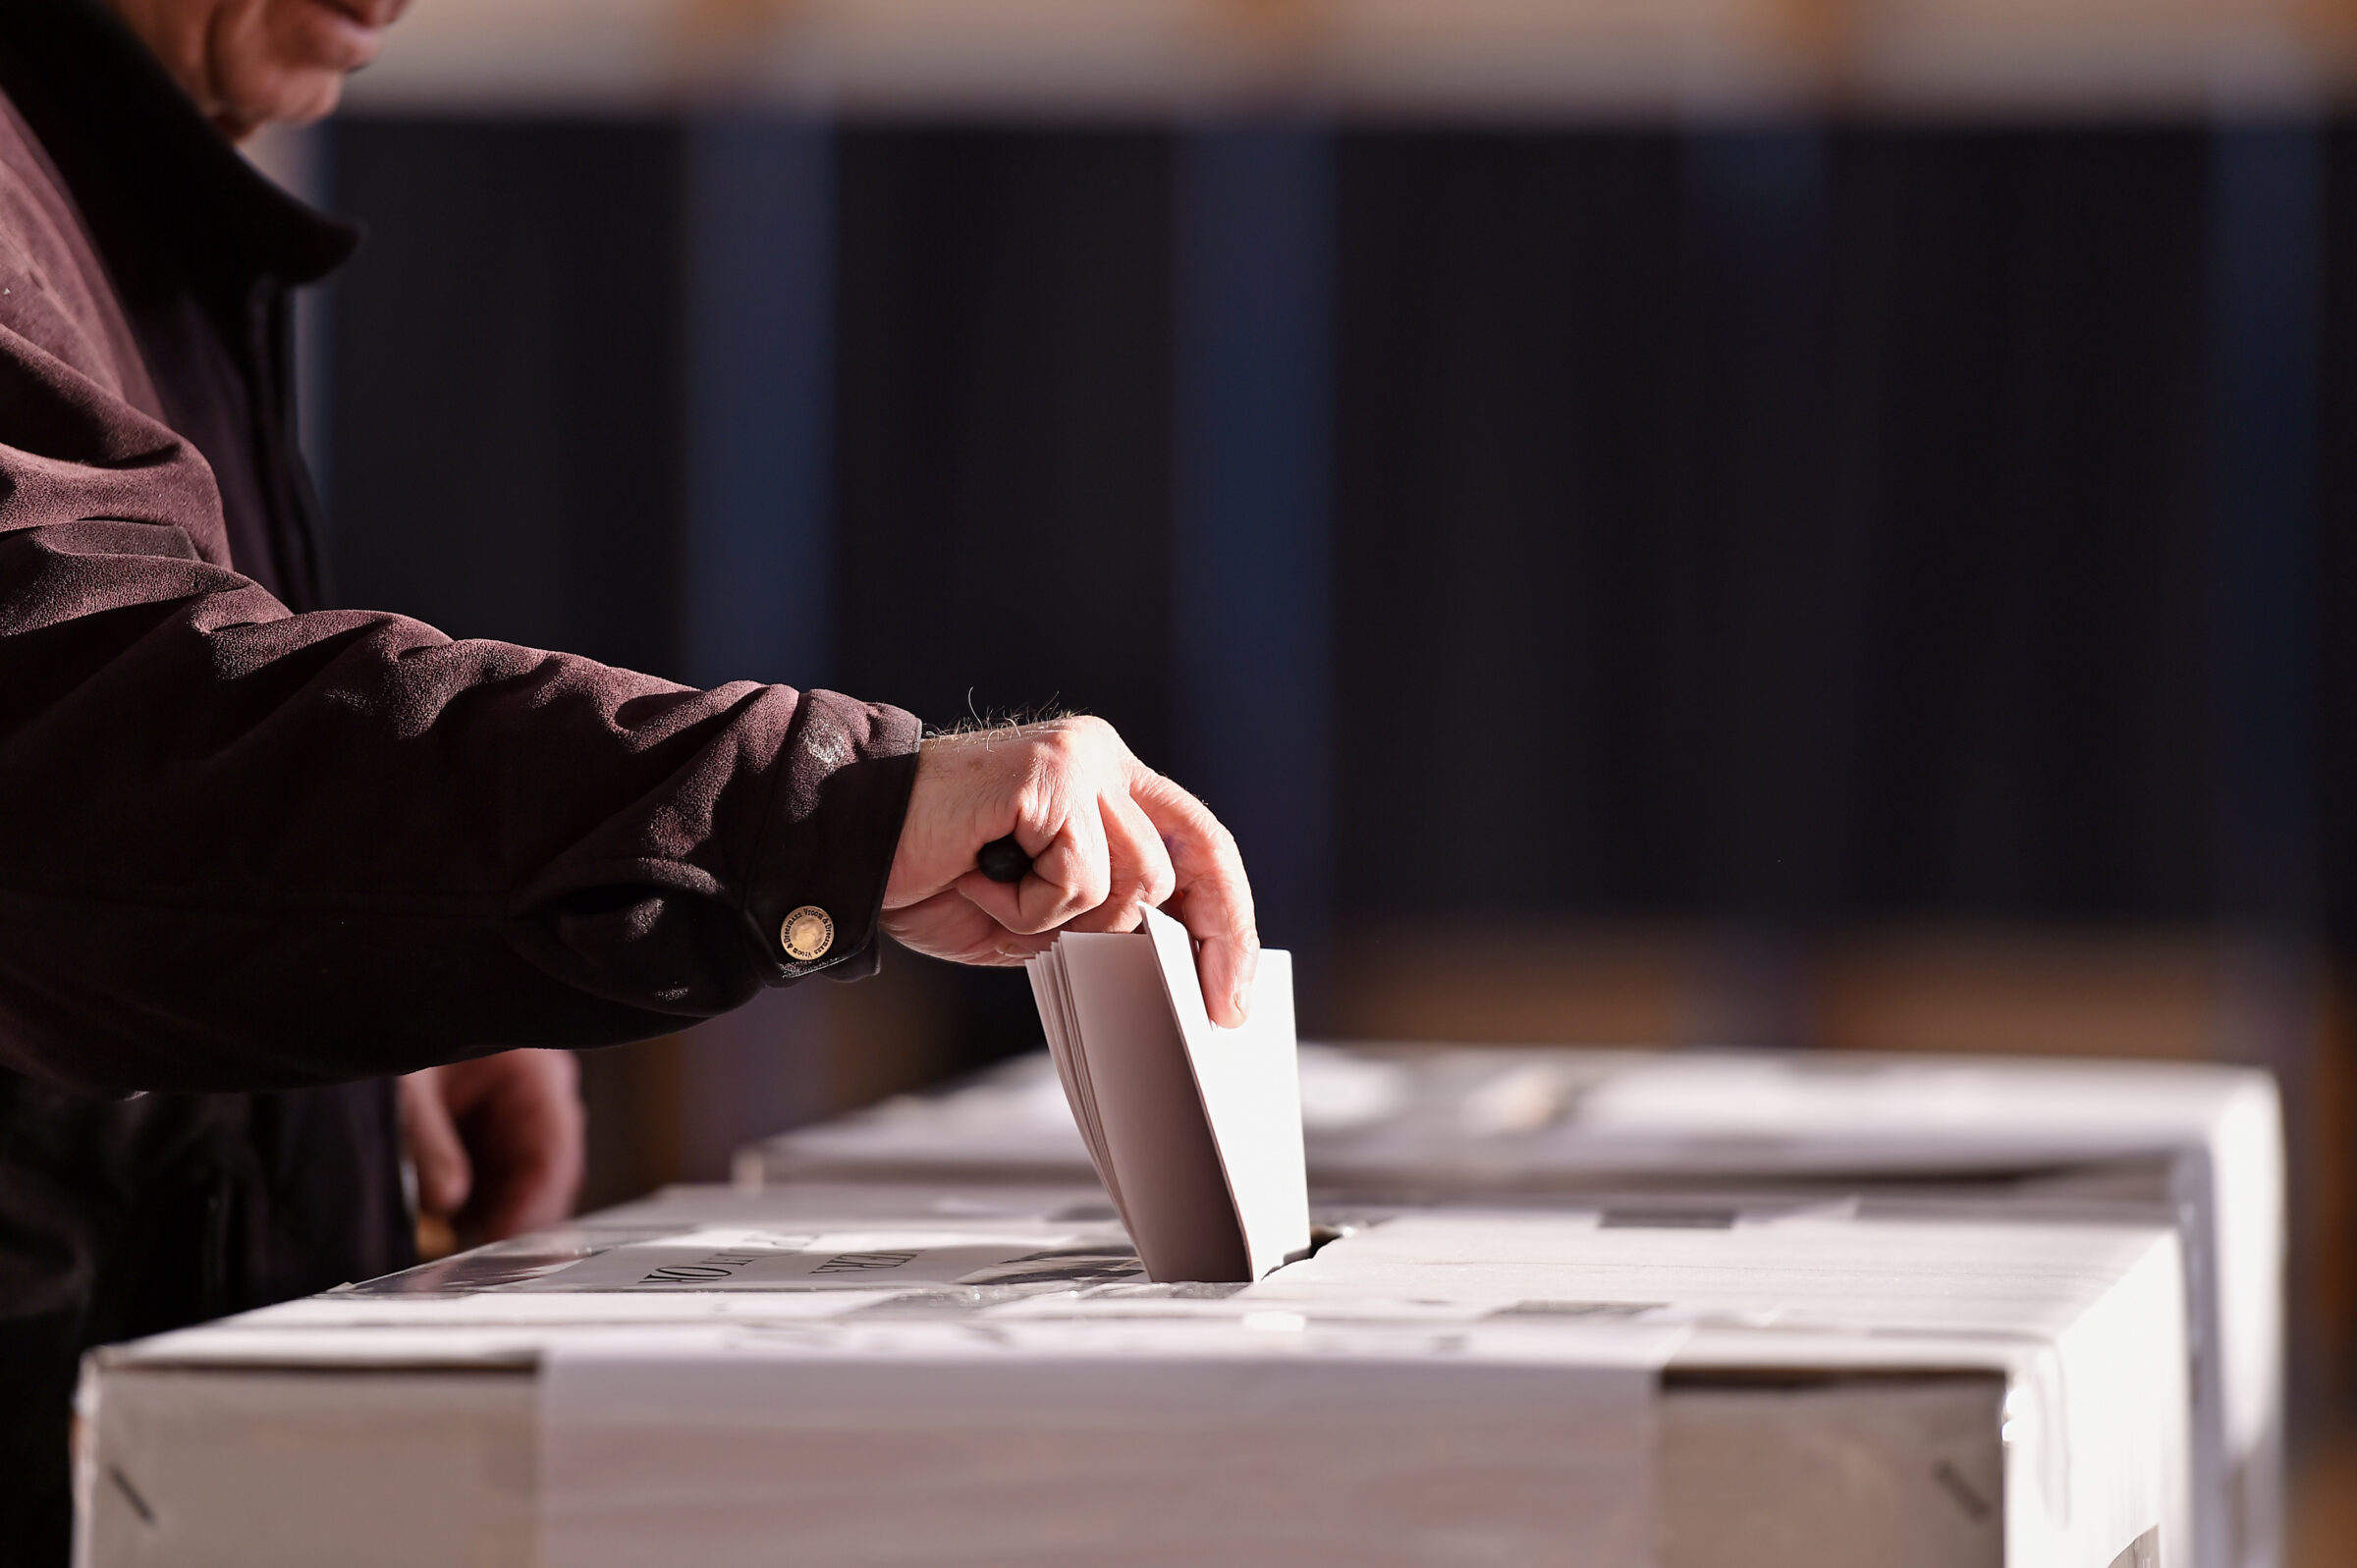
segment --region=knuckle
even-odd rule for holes
[[[1228,831],[1217,815],[1201,797],[1174,783],[1171,786],[1171,794],[1178,812],[1183,820],[1203,833],[1215,843]]]
[[[1051,791],[1068,769],[1066,755],[1055,743],[1049,742],[1033,746],[1024,755],[1019,772],[1020,787],[1035,793]]]

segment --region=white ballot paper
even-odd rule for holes
[[[1214,1025],[1203,1002],[1189,937],[1177,921],[1148,909],[1142,931],[1123,934],[1066,934],[1027,966],[1050,1051],[1089,1157],[1153,1281],[1240,1281],[1258,1279],[1309,1248],[1309,1230],[1289,952],[1262,950],[1248,1022],[1235,1030]]]

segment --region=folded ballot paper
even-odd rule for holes
[[[1263,949],[1248,1023],[1231,1030],[1213,1024],[1202,998],[1189,936],[1177,921],[1148,909],[1141,931],[1122,934],[1064,934],[1027,967],[1057,1073],[1091,1162],[1153,1280],[1244,1281],[1261,1277],[1310,1247],[1289,953]]]
[[[1569,1563],[1608,1568],[2167,1568],[2188,1564],[2183,1297],[2175,1233],[2164,1226],[1868,1219],[1844,1205],[1757,1203],[1700,1224],[1689,1215],[1592,1206],[1543,1214],[1460,1209],[1320,1211],[1326,1245],[1253,1283],[1149,1283],[1097,1193],[1071,1188],[692,1188],[357,1286],[92,1354],[81,1395],[79,1561],[84,1566],[469,1563],[494,1568],[815,1563],[1395,1565]]]

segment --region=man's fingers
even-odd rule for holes
[[[465,1205],[472,1187],[472,1165],[444,1098],[440,1069],[429,1068],[398,1080],[405,1145],[417,1180],[420,1211],[445,1219],[456,1216]]]
[[[962,879],[960,885],[914,905],[885,914],[884,928],[896,941],[915,951],[958,963],[990,966],[1014,966],[1053,944],[1053,935],[1019,935],[1009,931],[970,897],[966,889],[1006,891],[975,872]]]
[[[1175,892],[1176,877],[1170,854],[1157,827],[1125,793],[1114,793],[1101,800],[1102,821],[1109,851],[1109,893],[1102,904],[1070,921],[1069,929],[1090,932],[1128,932],[1141,926],[1143,909],[1161,906]]]
[[[1113,852],[1116,894],[1130,897],[1137,908],[1158,907],[1169,900],[1177,891],[1177,872],[1160,828],[1125,792],[1106,797],[1106,826]]]
[[[1111,865],[1105,826],[1099,814],[1084,802],[1067,815],[1061,830],[1041,853],[1034,855],[1032,873],[1014,886],[1019,908],[1019,919],[1001,923],[1019,933],[1047,932],[1103,903],[1111,889]]]
[[[959,877],[954,886],[1008,932],[1034,935],[1051,931],[1103,904],[1111,888],[1111,868],[1105,826],[1092,803],[1083,803],[1066,813],[1045,844],[1033,852],[1032,871],[1015,884],[997,884],[973,870]],[[1018,830],[1018,841],[1027,842],[1027,837]]]
[[[1176,892],[1167,908],[1198,942],[1197,966],[1208,1012],[1215,1022],[1232,1028],[1244,1022],[1249,1013],[1251,985],[1257,966],[1259,942],[1248,881],[1233,837],[1201,802],[1168,780],[1141,769],[1131,795],[1164,837],[1175,872]]]

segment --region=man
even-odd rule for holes
[[[761,986],[871,971],[880,935],[966,963],[1014,963],[1063,928],[1127,929],[1160,903],[1201,939],[1200,975],[1215,1018],[1241,1021],[1258,946],[1233,841],[1198,803],[1137,763],[1105,725],[1083,720],[924,742],[908,714],[837,695],[740,682],[704,693],[557,654],[448,638],[400,617],[324,610],[313,505],[290,430],[287,291],[336,267],[355,237],[254,176],[231,144],[264,124],[324,115],[406,0],[0,0],[0,1556],[60,1562],[69,1534],[65,1441],[74,1365],[85,1347],[380,1272],[409,1261],[392,1074],[402,1074],[428,1206],[469,1204],[494,1232],[561,1214],[578,1169],[570,1049],[654,1035],[741,1003]],[[978,848],[1011,833],[1035,864],[1007,886],[974,871]]]

